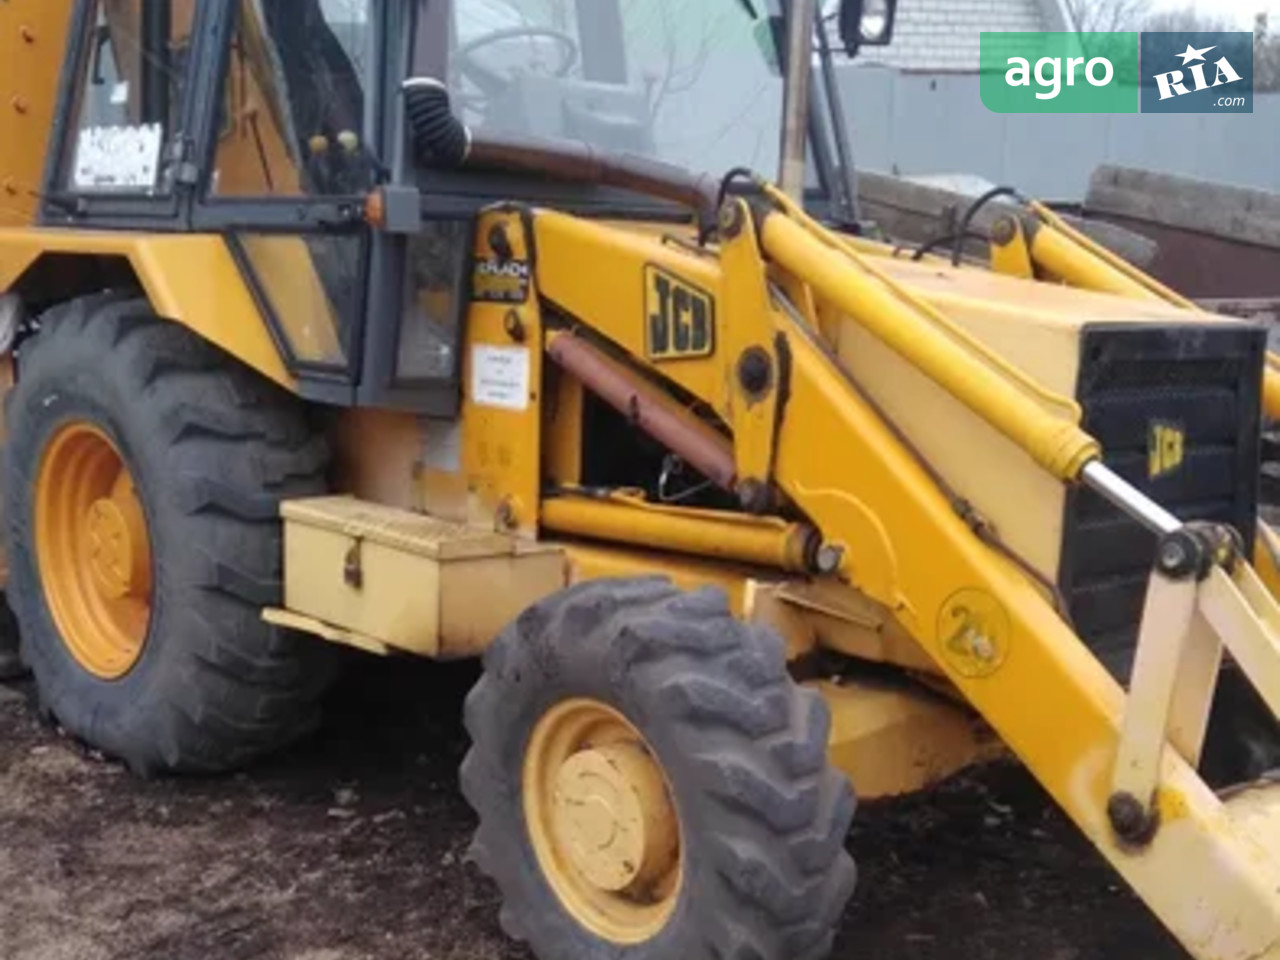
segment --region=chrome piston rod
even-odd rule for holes
[[[1183,522],[1144,494],[1098,460],[1087,463],[1082,472],[1082,481],[1090,488],[1155,533],[1163,535],[1171,533],[1183,527]]]

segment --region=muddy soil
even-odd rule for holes
[[[0,687],[0,960],[529,960],[497,929],[497,892],[463,860],[474,819],[456,789],[456,769],[467,744],[458,719],[462,692],[473,678],[472,668],[362,662],[335,692],[327,725],[307,743],[239,775],[212,780],[141,780],[85,751],[36,719],[23,686]],[[834,960],[1121,960],[1181,960],[1183,954],[1021,770],[1002,765],[945,784],[926,797],[862,807],[849,843],[861,866],[860,891],[843,924]]]

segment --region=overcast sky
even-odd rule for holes
[[[1241,29],[1252,30],[1255,14],[1263,10],[1269,12],[1272,30],[1280,30],[1280,0],[1151,0],[1151,10],[1182,10],[1193,5],[1200,13],[1230,16]]]

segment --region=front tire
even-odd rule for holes
[[[21,345],[18,381],[6,406],[9,436],[5,468],[5,525],[11,567],[8,594],[20,626],[22,658],[34,674],[40,705],[70,733],[141,773],[226,771],[299,738],[315,726],[320,695],[332,674],[332,652],[325,644],[277,630],[260,619],[261,608],[281,603],[282,531],[278,511],[281,498],[323,493],[328,446],[312,433],[296,400],[181,327],[155,317],[144,302],[106,295],[70,302],[42,318],[39,332]]]
[[[856,870],[843,845],[855,807],[847,779],[827,764],[828,711],[818,694],[795,684],[787,672],[783,642],[775,632],[734,620],[721,591],[680,592],[664,580],[594,581],[575,586],[527,610],[487,651],[483,676],[466,700],[466,725],[474,743],[462,767],[463,792],[481,819],[470,857],[502,890],[502,928],[545,960],[813,960],[828,955],[838,921],[853,891]]]

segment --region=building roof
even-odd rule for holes
[[[911,71],[977,72],[980,64],[980,36],[983,31],[1068,31],[1074,28],[1064,0],[899,0],[893,43],[886,47],[868,47],[859,51],[856,62],[860,64],[881,64]]]

